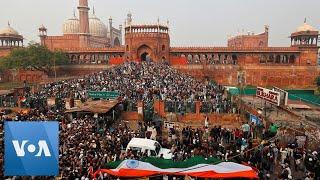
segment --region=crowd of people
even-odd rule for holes
[[[128,62],[121,65],[102,72],[85,76],[85,78],[57,82],[57,83],[48,84],[38,93],[34,96],[41,97],[45,97],[54,94],[62,98],[73,96],[74,98],[86,100],[88,97],[87,93],[89,90],[94,91],[118,91],[124,99],[137,100],[145,100],[152,99],[154,95],[161,100],[174,101],[208,101],[221,102],[221,91],[218,92],[218,86],[205,84],[188,75],[180,73],[175,69],[164,63],[162,64],[158,64],[151,62],[138,63],[132,62]]]
[[[173,161],[183,161],[194,156],[215,157],[223,161],[233,161],[239,163],[245,163],[257,169],[258,170],[260,179],[304,179],[319,178],[320,162],[320,151],[312,151],[305,149],[294,139],[286,144],[278,140],[277,134],[273,135],[265,135],[273,129],[262,129],[262,131],[253,124],[244,123],[241,127],[234,129],[227,129],[220,126],[215,126],[211,128],[204,126],[200,128],[184,127],[172,127],[168,129],[168,134],[164,134],[161,130],[157,128],[157,133],[156,140],[165,148],[171,149],[173,156]],[[99,121],[94,117],[87,115],[83,115],[70,121],[65,117],[59,117],[60,131],[59,161],[60,171],[59,179],[91,179],[93,172],[105,167],[105,164],[119,160],[144,158],[148,155],[141,152],[125,151],[127,145],[133,137],[150,138],[148,130],[152,124],[140,123],[138,129],[134,130],[130,129],[125,122],[121,121],[113,122],[108,124],[104,121]],[[33,121],[38,120],[42,114],[34,112],[27,115],[19,115],[13,118],[9,118],[4,116],[2,120],[17,121]],[[255,144],[254,140],[257,135],[265,140],[260,145]],[[110,177],[106,174],[100,174],[98,179],[109,179]],[[49,114],[45,114],[45,119],[49,120]],[[41,179],[50,179],[50,177],[37,177]],[[4,125],[1,122],[1,131]],[[1,157],[3,157],[3,148],[1,148],[2,152]]]
[[[1,119],[0,129],[2,133],[4,120],[13,121],[47,121],[54,120],[59,121],[60,127],[59,165],[60,169],[59,179],[92,179],[92,173],[104,167],[108,163],[118,160],[131,159],[139,159],[148,155],[141,152],[126,151],[126,146],[133,137],[150,138],[148,130],[151,126],[156,126],[157,134],[156,139],[162,146],[171,150],[174,161],[182,161],[193,156],[214,157],[218,158],[222,161],[234,161],[240,163],[245,163],[257,169],[260,179],[303,179],[320,178],[320,151],[309,151],[294,138],[285,143],[279,141],[278,126],[273,124],[268,127],[258,126],[253,123],[244,122],[242,126],[234,129],[227,129],[220,126],[211,127],[209,122],[205,122],[204,126],[200,128],[184,127],[169,127],[167,135],[161,124],[152,124],[152,122],[141,122],[136,130],[130,129],[125,122],[120,119],[116,121],[105,121],[89,114],[77,116],[70,120],[64,112],[65,108],[63,102],[57,104],[53,107],[48,107],[43,100],[53,95],[62,99],[70,97],[84,101],[88,99],[88,91],[119,91],[123,104],[128,100],[150,102],[155,98],[165,101],[191,102],[196,101],[210,102],[216,105],[215,110],[219,106],[223,111],[230,112],[231,106],[223,95],[223,89],[216,85],[204,83],[189,76],[181,73],[165,64],[128,62],[124,64],[99,73],[88,75],[82,78],[51,83],[46,85],[37,92],[27,94],[25,105],[34,109],[25,114],[21,113],[11,117],[4,113]],[[3,142],[1,142],[0,155],[0,164],[3,165]],[[107,174],[100,174],[98,179],[111,179]],[[254,141],[258,136],[263,140],[261,144]],[[36,177],[40,179],[50,179],[50,177]],[[0,178],[4,175],[0,173]]]

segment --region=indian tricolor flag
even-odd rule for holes
[[[159,166],[155,163],[151,164],[150,162],[146,162],[135,160],[123,160],[117,167],[113,169],[102,169],[94,173],[94,175],[98,175],[101,173],[106,173],[113,176],[130,178],[135,177],[146,177],[160,175],[176,175],[196,177],[207,178],[247,178],[254,179],[258,178],[257,173],[255,170],[248,166],[243,165],[232,162],[222,162],[215,164],[199,164],[188,167],[164,168],[163,165],[165,164],[158,164]]]

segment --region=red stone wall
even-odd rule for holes
[[[20,82],[26,81],[30,83],[30,82],[32,83],[36,83],[44,81],[48,78],[48,74],[47,76],[43,71],[39,71],[23,70],[19,70],[17,74],[15,79]]]
[[[198,78],[203,78],[207,77],[215,79],[215,81],[222,85],[235,86],[239,85],[238,82],[238,78],[241,73],[243,73],[245,78],[245,85],[257,86],[261,86],[265,87],[270,86],[274,86],[286,88],[295,88],[299,89],[306,88],[315,88],[315,81],[316,77],[320,75],[320,68],[316,66],[278,66],[256,65],[258,66],[252,65],[243,67],[230,65],[209,65],[205,67],[201,65],[195,66],[190,65],[188,66],[177,66],[174,67],[185,73],[189,74]]]
[[[228,42],[228,47],[268,47],[268,32],[264,32],[264,33],[256,35],[240,35],[229,39]]]
[[[258,86],[275,86],[289,88],[295,88],[299,89],[304,88],[311,88],[315,87],[315,80],[320,74],[319,68],[315,67],[305,67],[307,66],[293,67],[282,66],[272,67],[266,67],[248,67],[244,68],[246,76],[246,84]]]
[[[209,119],[209,124],[212,126],[216,125],[220,125],[223,127],[232,128],[241,126],[242,120],[237,114],[227,114],[205,113],[200,113],[200,110],[201,102],[196,102],[196,112],[194,113],[187,113],[183,115],[180,115],[176,114],[176,119],[173,120],[182,123],[188,123],[192,122],[192,124],[196,125],[203,124],[201,123],[202,121],[204,126],[204,122],[206,115]],[[165,112],[165,105],[163,101],[154,101],[154,111],[158,113],[158,115],[162,116],[163,117],[167,117],[172,114],[168,112]],[[131,121],[135,121],[140,120],[140,118],[138,112],[123,112],[121,116],[121,119]]]
[[[317,66],[318,62],[317,63],[318,59],[318,48],[301,48],[300,51],[300,65],[309,66],[307,65],[311,66],[309,65]]]
[[[10,54],[11,50],[12,49],[0,49],[0,57],[8,56]]]
[[[62,36],[47,36],[41,39],[41,44],[47,46],[50,50],[61,49],[75,48],[79,48],[79,36],[77,35],[64,35]]]
[[[45,73],[41,71],[23,70],[19,70],[15,71],[11,70],[6,70],[1,76],[1,82],[22,82],[26,81],[30,83],[37,83],[42,82],[48,79],[48,75]]]

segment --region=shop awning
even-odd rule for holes
[[[108,112],[114,107],[118,104],[118,100],[107,101],[103,100],[98,100],[100,101],[90,101],[86,102],[80,107],[78,107],[72,108],[66,111],[66,113],[79,112],[96,113],[100,114],[104,114]]]

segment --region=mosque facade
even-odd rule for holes
[[[239,34],[228,38],[227,46],[223,47],[173,47],[170,45],[169,22],[163,24],[159,22],[152,24],[134,24],[131,12],[127,15],[126,22],[118,28],[113,27],[112,17],[110,18],[108,28],[95,14],[94,8],[90,16],[89,13],[90,8],[87,0],[79,0],[78,12],[79,18],[75,14],[64,22],[63,27],[63,35],[59,36],[53,36],[47,35],[47,28],[42,25],[39,29],[41,44],[46,46],[52,50],[64,50],[68,55],[72,64],[84,65],[99,64],[119,64],[125,61],[166,61],[179,70],[200,78],[212,78],[221,84],[231,86],[245,85],[260,86],[275,86],[287,88],[306,88],[315,87],[315,80],[320,74],[320,70],[318,64],[318,52],[319,34],[318,30],[311,26],[306,21],[290,35],[291,44],[287,47],[269,47],[269,26],[265,25],[263,33],[255,34],[251,32]]]
[[[47,46],[50,50],[59,49],[67,51],[74,49],[89,48],[101,48],[120,47],[122,43],[122,25],[120,25],[118,29],[113,26],[113,21],[111,17],[109,19],[109,25],[108,27],[96,16],[94,8],[93,9],[91,15],[89,15],[90,8],[89,8],[87,0],[79,0],[78,12],[79,16],[78,18],[74,12],[73,17],[66,20],[62,27],[63,36],[47,36],[47,29],[43,25],[39,28],[39,32],[41,44]]]

